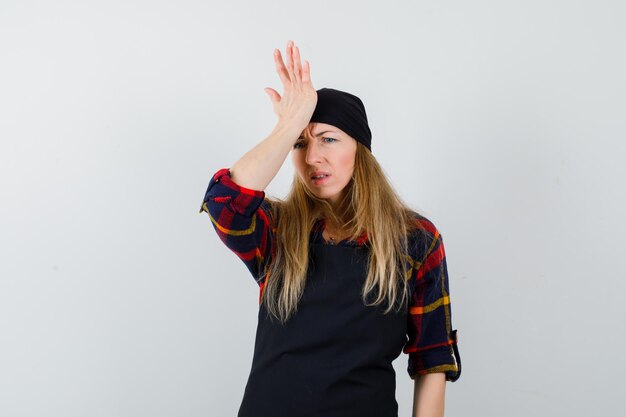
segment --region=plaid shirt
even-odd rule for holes
[[[407,341],[402,351],[408,355],[407,372],[412,379],[427,373],[444,372],[448,381],[456,381],[461,375],[461,363],[457,345],[456,329],[452,331],[449,286],[445,252],[441,234],[427,218],[415,213],[415,218],[433,237],[424,255],[423,245],[416,244],[410,245],[414,249],[410,256],[412,265],[409,274],[410,303],[407,318]],[[242,260],[260,287],[259,302],[261,302],[265,284],[264,267],[272,257],[274,249],[272,238],[275,230],[269,204],[264,198],[266,192],[242,187],[231,180],[229,168],[221,168],[212,176],[203,200],[199,213],[207,212],[215,230],[224,244]],[[315,242],[324,242],[322,235],[324,228],[323,220],[319,220],[312,230],[311,238]],[[355,240],[344,239],[336,245],[367,245],[367,232]]]

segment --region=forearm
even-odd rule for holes
[[[300,129],[297,125],[289,123],[278,123],[268,137],[266,138],[245,154],[234,164],[230,167],[231,179],[240,186],[256,190],[264,190],[277,174],[294,144],[304,128]]]
[[[423,375],[415,379],[414,388],[413,413],[413,417],[444,417],[445,395],[445,391],[446,385],[445,374],[440,372]]]

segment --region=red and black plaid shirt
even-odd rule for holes
[[[408,355],[408,374],[413,380],[418,375],[436,372],[445,372],[447,381],[456,381],[461,374],[461,365],[457,345],[456,330],[452,330],[449,286],[445,252],[442,237],[432,222],[415,212],[415,219],[433,236],[424,250],[423,233],[416,234],[411,246],[415,250],[410,255],[413,264],[410,273],[409,287],[410,291],[410,301],[407,319],[407,341],[402,351]],[[207,212],[218,235],[224,244],[242,260],[260,287],[259,303],[262,296],[265,283],[264,266],[272,258],[274,227],[269,204],[265,199],[265,191],[242,187],[231,180],[229,168],[222,168],[212,176],[201,206],[200,213]],[[323,219],[315,224],[310,238],[317,242],[323,242]],[[353,246],[367,244],[367,233],[354,240],[346,239],[336,244]]]

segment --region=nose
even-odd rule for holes
[[[306,163],[310,165],[319,165],[319,163],[322,159],[322,153],[318,146],[315,140],[310,140],[307,144],[306,148],[306,152],[305,159]]]

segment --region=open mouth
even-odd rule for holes
[[[320,184],[326,181],[330,176],[329,174],[323,174],[316,176],[312,176],[311,179],[314,184]]]

